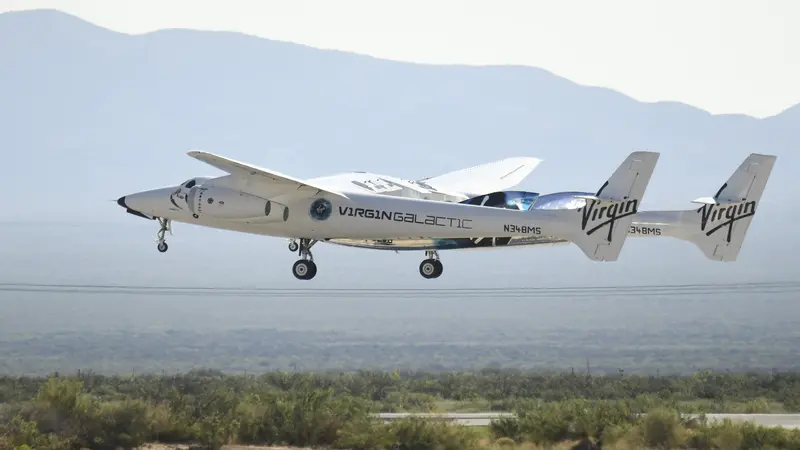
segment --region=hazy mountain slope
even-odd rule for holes
[[[272,41],[238,34],[176,30],[133,36],[114,33],[57,11],[38,11],[0,14],[0,148],[6,164],[3,184],[15,193],[7,198],[0,219],[124,223],[137,231],[90,237],[113,258],[121,259],[119,271],[150,260],[147,273],[158,273],[191,253],[201,259],[213,254],[235,260],[255,241],[265,252],[284,251],[248,271],[278,270],[287,277],[292,259],[281,243],[215,233],[216,242],[238,242],[232,246],[198,245],[214,231],[179,228],[184,240],[167,255],[157,255],[150,239],[156,228],[124,214],[110,200],[133,191],[180,182],[193,175],[218,173],[184,155],[188,149],[202,148],[302,177],[352,170],[367,170],[407,177],[428,176],[511,155],[533,155],[546,160],[521,187],[544,192],[563,189],[596,189],[633,148],[663,152],[647,196],[648,207],[683,207],[696,197],[711,195],[749,152],[758,151],[780,155],[760,213],[753,224],[741,265],[711,265],[691,245],[675,241],[637,242],[627,246],[621,265],[600,268],[583,260],[578,249],[476,254],[447,258],[449,278],[478,264],[497,267],[498,274],[529,273],[532,269],[580,273],[580,279],[640,280],[646,275],[657,280],[662,267],[686,271],[685,277],[715,277],[789,271],[799,244],[791,237],[798,214],[780,203],[799,187],[797,148],[800,143],[800,107],[763,121],[747,116],[714,116],[690,106],[668,102],[647,105],[608,89],[581,86],[540,69],[523,67],[477,67],[416,65]],[[20,277],[36,268],[17,263],[32,250],[18,245],[35,239],[77,243],[73,233],[112,232],[99,227],[42,232],[24,228],[6,229],[3,245],[9,249],[8,270]],[[364,263],[360,258],[384,258],[386,276],[398,266],[413,279],[421,254],[402,258],[402,264],[387,262],[390,256],[350,251],[354,268]],[[61,252],[63,275],[83,257]],[[241,275],[245,262],[216,269],[223,273]],[[348,269],[322,263],[320,275]],[[659,265],[642,266],[641,259],[658,254]],[[540,258],[555,261],[549,268],[534,263]],[[56,247],[40,247],[42,261]],[[191,272],[170,275],[191,278]],[[137,250],[122,255],[127,245]],[[349,254],[337,248],[329,254]]]

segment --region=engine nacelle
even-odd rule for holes
[[[228,188],[211,186],[195,186],[190,189],[188,196],[188,204],[190,210],[196,218],[207,217],[230,220],[261,220],[269,218],[278,221],[287,221],[289,210],[284,206],[263,198]]]

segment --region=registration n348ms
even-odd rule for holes
[[[541,229],[537,226],[530,226],[510,224],[506,224],[504,227],[504,232],[518,233],[527,234],[541,234]]]

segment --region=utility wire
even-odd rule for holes
[[[121,294],[134,295],[236,297],[318,298],[368,298],[372,297],[393,298],[499,298],[588,297],[625,297],[629,296],[650,297],[657,296],[684,297],[716,295],[800,293],[800,282],[783,281],[779,282],[765,282],[710,284],[694,284],[619,286],[541,287],[457,288],[288,288],[254,288],[175,286],[148,286],[93,284],[0,283],[0,292],[35,292],[69,294]]]

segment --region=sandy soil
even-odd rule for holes
[[[251,446],[231,445],[229,446],[224,446],[222,450],[312,450],[305,448],[274,446]],[[190,447],[186,445],[176,445],[154,444],[148,444],[140,448],[143,450],[186,450]]]

